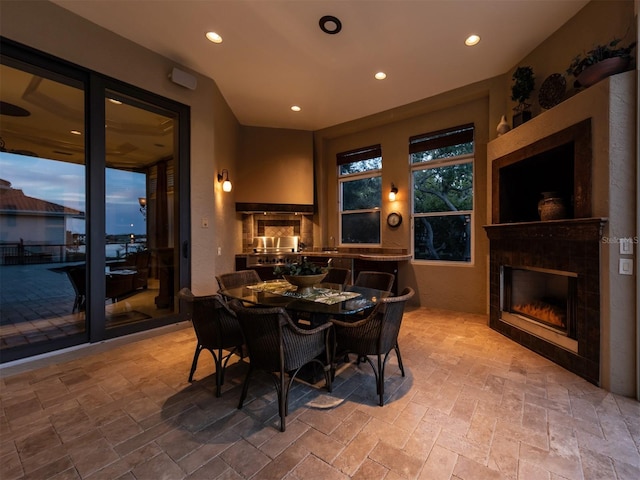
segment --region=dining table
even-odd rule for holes
[[[229,299],[235,299],[250,305],[265,307],[282,307],[303,327],[307,326],[312,328],[327,321],[331,318],[347,319],[351,316],[365,312],[373,308],[380,299],[389,296],[390,292],[352,285],[345,286],[341,284],[320,283],[302,293],[298,292],[296,287],[281,279],[276,279],[219,291],[220,294]]]

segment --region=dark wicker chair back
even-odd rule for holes
[[[354,285],[369,288],[390,292],[392,290],[395,279],[395,275],[391,273],[372,271],[360,271],[356,279]]]
[[[379,405],[384,405],[384,369],[390,352],[395,350],[399,367],[403,377],[405,376],[398,341],[398,336],[404,312],[405,304],[414,294],[414,290],[407,286],[400,296],[382,298],[366,319],[353,322],[346,322],[336,319],[331,320],[335,327],[336,349],[334,359],[352,353],[357,355],[358,361],[365,359],[373,369],[376,382],[376,391],[379,396]],[[377,357],[377,366],[370,360],[369,355]]]
[[[331,392],[331,365],[329,341],[331,324],[327,323],[310,330],[298,328],[283,308],[265,308],[259,307],[247,308],[236,302],[230,304],[236,313],[241,327],[244,333],[250,361],[250,366],[245,379],[238,409],[242,408],[248,389],[250,378],[254,370],[259,369],[272,375],[278,396],[278,408],[281,421],[280,430],[286,431],[286,416],[288,412],[288,396],[291,385],[299,371],[302,367],[312,362],[320,364],[324,371],[327,388]]]
[[[344,286],[348,285],[350,281],[351,275],[351,270],[349,269],[334,267],[328,269],[327,274],[322,281],[322,283],[329,283],[340,284]]]
[[[216,278],[220,290],[225,290],[240,287],[240,286],[254,284],[262,281],[261,280],[256,270],[242,270],[223,274],[216,276]]]
[[[187,311],[192,322],[197,339],[197,344],[188,381],[191,382],[197,366],[198,357],[203,349],[210,351],[214,359],[216,370],[216,396],[221,396],[221,388],[224,382],[224,373],[230,358],[234,353],[242,357],[242,347],[244,343],[244,337],[234,311],[230,309],[221,295],[196,296],[187,288],[183,288],[178,294],[178,298],[187,303]]]

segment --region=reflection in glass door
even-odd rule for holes
[[[189,192],[187,163],[189,139],[188,107],[140,89],[66,63],[0,38],[0,327],[0,359],[2,363],[89,342],[95,342],[172,323],[178,320],[178,305],[174,300],[177,289],[188,281],[188,215],[179,216],[180,211],[188,212],[188,198],[179,197],[179,192]]]
[[[3,361],[19,358],[27,352],[40,352],[43,345],[55,343],[59,348],[86,340],[86,260],[85,227],[86,223],[85,172],[85,141],[84,90],[82,82],[3,57],[0,74],[0,194],[0,352]]]
[[[105,101],[106,122],[105,219],[105,290],[105,317],[107,330],[123,327],[168,315],[174,312],[174,253],[176,220],[174,207],[175,135],[177,121],[172,114],[152,105],[112,90],[107,90]]]

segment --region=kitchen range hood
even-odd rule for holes
[[[236,202],[236,212],[240,212],[249,214],[252,213],[285,214],[315,214],[315,206],[307,204],[290,204],[268,203],[248,203]]]

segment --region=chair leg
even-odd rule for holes
[[[202,345],[198,344],[195,351],[193,360],[188,381],[191,382],[193,381],[193,376],[195,372],[197,364],[198,358],[202,349]]]
[[[252,372],[251,364],[245,378],[242,391],[239,402],[238,407],[240,410],[243,406],[244,401],[246,398],[248,390],[248,386]]]
[[[281,419],[280,431],[284,432],[286,428],[286,421],[288,398],[288,388],[286,382],[285,376],[282,372],[279,379],[278,398],[280,419]]]
[[[396,353],[398,361],[398,364],[401,371],[402,377],[405,377],[405,372],[403,366],[402,359],[398,343],[396,343],[395,348]]]
[[[379,396],[379,405],[382,406],[384,405],[384,364],[381,354],[377,354],[378,371],[377,382],[378,384],[377,388]]]
[[[216,384],[216,397],[221,397],[221,387],[224,382],[224,368],[222,360],[222,349],[218,349],[218,356],[212,350],[211,352],[214,358],[215,365],[216,371],[215,370]]]

